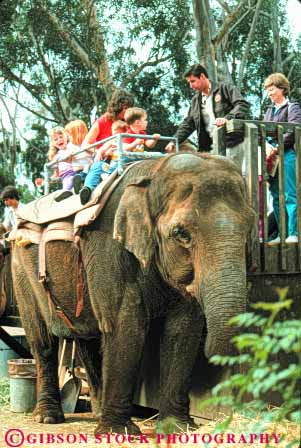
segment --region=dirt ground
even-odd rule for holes
[[[35,423],[32,418],[31,414],[17,413],[10,412],[9,406],[5,406],[0,409],[0,448],[15,447],[30,448],[28,447],[42,448],[54,447],[67,448],[74,447],[91,448],[100,447],[113,448],[129,446],[133,447],[137,443],[118,443],[123,441],[123,436],[119,434],[119,439],[110,441],[105,440],[101,442],[100,440],[95,440],[94,433],[97,423],[97,419],[90,413],[85,413],[67,414],[65,423],[54,425],[48,425]],[[149,434],[153,433],[154,423],[148,422],[145,423],[141,420],[137,422],[144,434]],[[147,436],[148,442],[147,447],[153,446],[151,437]],[[138,440],[139,447],[141,445]]]
[[[112,435],[110,441],[105,438],[101,441],[94,437],[94,431],[98,420],[89,413],[66,414],[66,423],[56,425],[47,425],[34,423],[31,414],[14,413],[10,411],[9,406],[5,406],[0,408],[0,448],[16,447],[27,448],[50,448],[54,447],[67,448],[75,447],[80,448],[94,448],[99,447],[108,448],[146,447],[151,448],[176,448],[180,447],[195,448],[244,448],[248,447],[257,448],[273,447],[282,448],[299,448],[299,441],[290,446],[292,439],[300,437],[300,432],[297,426],[288,423],[269,428],[266,432],[269,438],[269,444],[265,444],[264,440],[260,441],[259,435],[255,441],[251,442],[247,431],[243,431],[241,426],[242,420],[237,416],[231,429],[217,435],[216,440],[213,439],[214,423],[209,423],[200,427],[195,433],[179,433],[170,435],[169,444],[167,444],[167,435],[162,435],[159,441],[154,430],[155,422],[151,420],[136,420],[145,437],[130,442],[123,441],[124,435]],[[272,437],[273,433],[283,436],[283,440],[277,443]],[[238,439],[242,433],[248,442]],[[235,437],[235,441],[227,441],[227,437]]]

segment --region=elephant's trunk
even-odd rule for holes
[[[231,343],[231,338],[240,332],[238,326],[229,325],[229,320],[236,315],[246,311],[246,290],[245,279],[241,276],[232,274],[231,280],[229,279],[230,273],[228,277],[217,278],[212,274],[212,283],[205,294],[202,298],[203,307],[206,318],[207,328],[208,333],[206,338],[205,353],[208,358],[215,354],[224,355],[233,354],[235,351],[233,343]]]
[[[213,251],[207,251],[206,258],[201,261],[200,270],[195,272],[194,284],[188,286],[188,289],[195,287],[195,296],[202,306],[206,319],[208,333],[206,338],[205,353],[208,358],[215,354],[224,355],[228,355],[235,352],[234,346],[230,341],[234,335],[238,334],[239,330],[237,326],[229,325],[229,319],[237,315],[246,311],[246,298],[247,294],[246,287],[245,252],[245,245],[241,238],[237,239],[237,243],[228,237],[228,239],[223,239],[221,243],[215,241]]]

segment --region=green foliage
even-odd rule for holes
[[[195,12],[189,0],[126,0],[122,2],[115,0],[97,2],[78,0],[63,2],[56,0],[1,0],[0,5],[1,24],[0,59],[1,94],[5,98],[12,96],[22,108],[26,109],[31,118],[24,123],[22,133],[34,129],[22,150],[24,175],[34,178],[41,176],[42,166],[45,162],[48,143],[46,128],[58,124],[62,125],[74,118],[82,118],[88,125],[106,109],[109,95],[113,88],[123,87],[134,94],[137,104],[146,109],[149,115],[149,131],[169,135],[173,133],[182,116],[191,94],[183,75],[189,65],[200,60],[195,51]],[[300,80],[301,41],[293,48],[287,21],[285,0],[264,0],[248,55],[241,89],[249,98],[257,115],[261,115],[265,99],[263,85],[264,79],[271,71],[275,71],[275,48],[272,22],[280,29],[279,42],[283,71],[290,78],[293,98],[301,100]],[[226,35],[216,49],[213,38],[211,51],[216,56],[219,77],[229,71],[234,83],[238,80],[240,63],[244,54],[256,4],[255,0],[250,0],[244,4],[239,17],[229,25]],[[236,0],[225,2],[208,2],[208,14],[217,35],[240,2]],[[14,177],[14,172],[6,170],[4,176]],[[15,167],[13,159],[10,166]],[[227,4],[226,10],[221,4]]]
[[[260,414],[260,423],[256,422],[256,432],[260,432],[269,422],[280,422],[286,419],[296,423],[300,423],[300,390],[301,368],[300,362],[301,348],[301,320],[281,320],[280,317],[283,311],[289,309],[292,301],[286,298],[287,289],[278,290],[279,301],[274,303],[259,302],[251,306],[258,312],[250,312],[239,315],[231,320],[231,324],[248,329],[248,331],[232,338],[235,346],[242,354],[235,356],[212,356],[211,361],[217,365],[239,367],[240,372],[234,374],[214,388],[212,398],[205,400],[201,403],[201,409],[211,404],[229,406],[231,410],[230,417],[222,424],[223,428],[228,427],[232,420],[234,413],[239,413],[249,417],[254,418]],[[266,393],[275,393],[281,398],[282,406],[268,411],[268,404],[266,400]],[[284,357],[290,361],[284,364],[283,360]],[[254,331],[250,331],[250,327],[254,327]]]
[[[5,378],[1,378],[0,381],[0,407],[5,406],[9,404],[9,396],[10,392],[9,387],[9,379]]]

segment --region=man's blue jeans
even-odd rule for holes
[[[289,149],[284,152],[284,172],[285,204],[287,216],[287,235],[290,236],[294,235],[298,235],[297,224],[297,204],[296,181],[296,155],[294,149]],[[278,225],[278,229],[280,229],[280,225],[279,223],[280,219],[279,204],[279,191],[278,180],[279,176],[278,171],[275,176],[269,178],[270,188],[273,200],[273,206],[276,220]]]

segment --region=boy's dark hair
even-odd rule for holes
[[[194,64],[194,65],[190,67],[184,75],[185,79],[186,78],[190,76],[194,76],[200,78],[201,74],[204,74],[208,79],[208,74],[206,69],[200,64]]]
[[[147,114],[145,110],[141,108],[137,107],[130,107],[132,108],[128,108],[125,112],[124,119],[128,125],[132,125],[136,120],[140,120],[143,116]]]
[[[17,189],[13,186],[6,186],[2,192],[0,196],[0,198],[3,202],[6,199],[16,199],[18,202],[19,200],[19,194]]]
[[[112,94],[112,95],[109,102],[107,110],[107,112],[114,121],[118,119],[118,114],[122,111],[124,107],[132,107],[134,104],[134,99],[132,95],[128,92],[124,90],[118,89]]]

